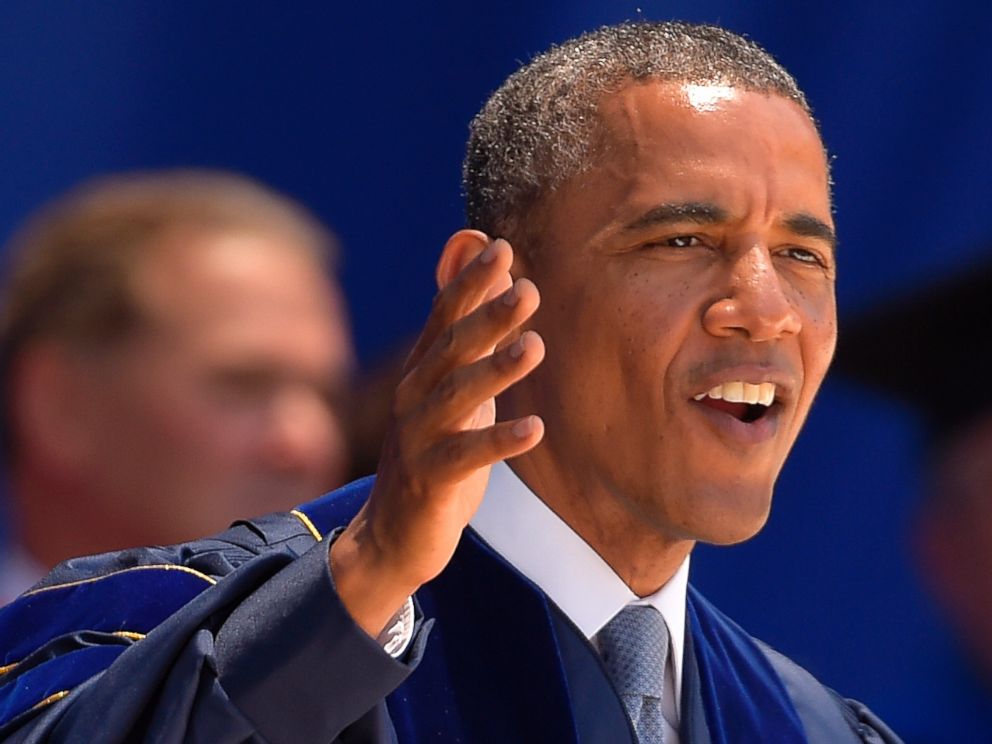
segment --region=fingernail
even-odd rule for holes
[[[516,283],[514,283],[512,287],[504,294],[503,299],[504,304],[511,307],[518,303],[519,297]]]
[[[495,248],[495,243],[490,243],[484,250],[480,256],[480,262],[483,264],[488,264],[492,262],[495,258],[496,253]]]
[[[516,437],[521,439],[529,437],[534,430],[534,416],[529,416],[513,424],[511,431]]]
[[[519,359],[523,355],[524,351],[523,336],[519,339],[510,346],[509,353],[512,359]]]

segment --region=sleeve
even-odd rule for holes
[[[301,540],[258,540],[259,529],[247,525],[217,539],[174,548],[110,554],[58,568],[48,580],[0,612],[0,739],[5,742],[255,742],[328,742],[357,727],[370,733],[363,741],[389,736],[382,699],[400,684],[419,662],[430,626],[417,618],[412,644],[404,656],[395,660],[353,622],[335,593],[327,558],[330,539],[309,542],[307,551],[294,550]]]
[[[876,715],[868,707],[856,700],[843,698],[835,692],[830,690],[839,705],[846,720],[851,728],[864,744],[903,744],[903,740]]]

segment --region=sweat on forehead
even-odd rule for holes
[[[504,235],[546,192],[593,165],[598,119],[597,107],[604,96],[632,83],[654,80],[710,86],[724,86],[777,94],[796,102],[812,118],[809,106],[792,76],[763,49],[746,38],[718,27],[677,22],[631,22],[599,29],[551,48],[510,76],[490,98],[472,122],[462,174],[468,225],[492,235]]]

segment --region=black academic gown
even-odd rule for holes
[[[0,735],[3,742],[267,742],[292,744],[336,742],[575,742],[611,744],[634,742],[630,724],[593,648],[546,596],[489,548],[473,531],[467,530],[452,561],[439,577],[417,593],[418,619],[413,642],[403,658],[394,660],[354,624],[335,592],[326,554],[335,528],[347,523],[367,494],[372,482],[367,478],[291,512],[240,523],[218,537],[169,548],[139,549],[73,560],[56,568],[37,588],[0,612]],[[791,662],[749,637],[690,587],[683,685],[681,733],[683,744],[755,742],[899,742],[864,706],[836,696]]]

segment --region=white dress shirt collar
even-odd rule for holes
[[[651,604],[660,611],[669,629],[676,701],[680,701],[685,631],[686,599],[689,564],[688,557],[668,582],[654,594],[641,598],[636,596],[612,569],[592,548],[521,481],[505,462],[493,465],[483,502],[470,524],[477,533],[507,561],[544,591],[590,641],[606,623],[627,604]]]

